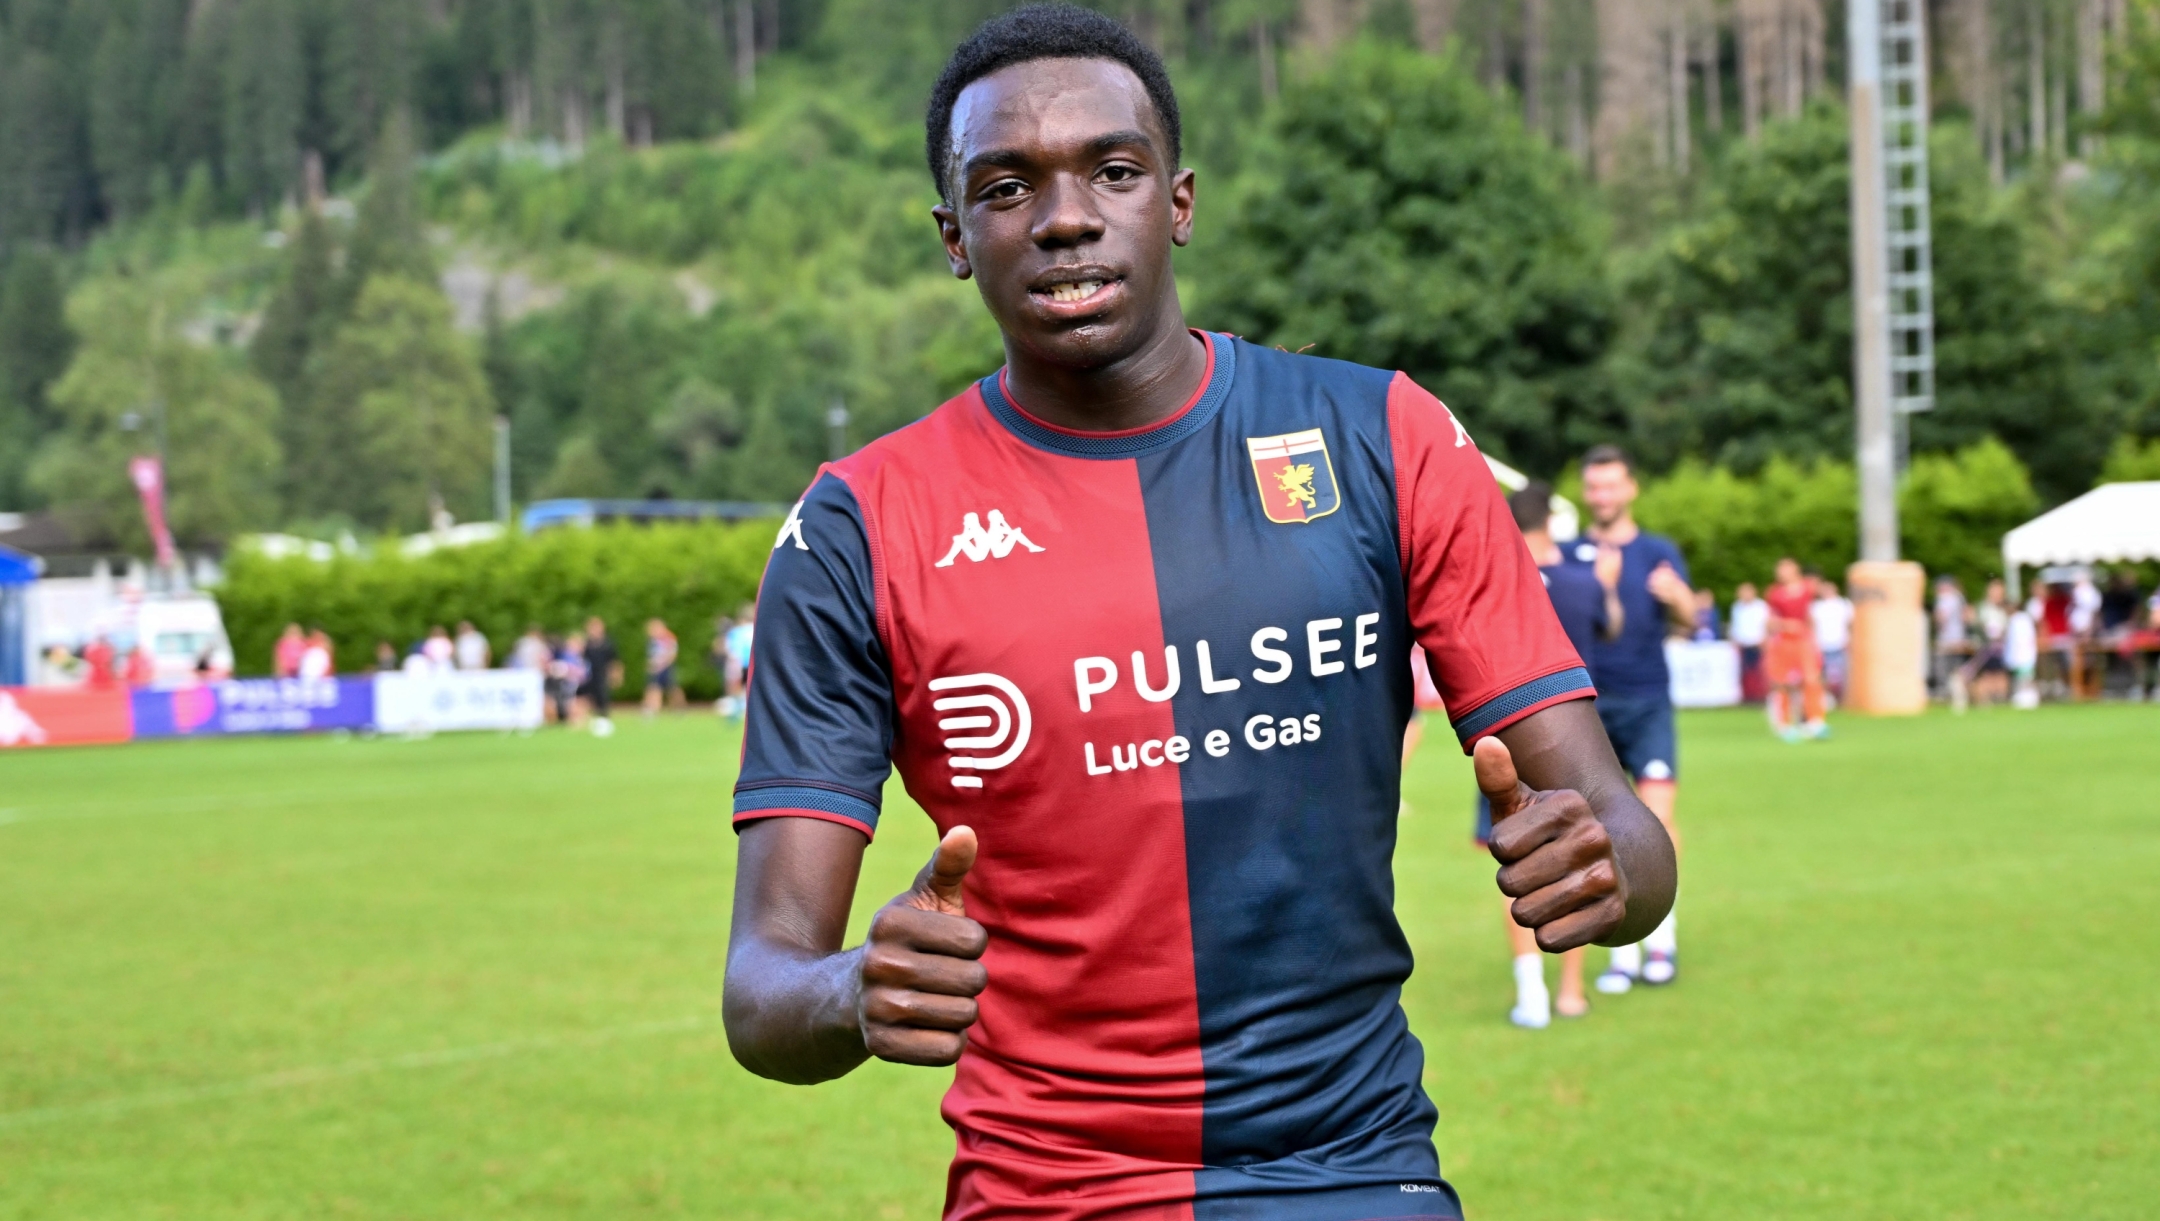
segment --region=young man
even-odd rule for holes
[[[1770,612],[1770,639],[1765,652],[1765,668],[1771,691],[1766,707],[1773,732],[1788,741],[1827,736],[1822,670],[1812,619],[1813,587],[1796,560],[1785,556],[1775,563],[1774,581],[1765,598]],[[1804,718],[1804,727],[1793,722],[1796,705]]]
[[[1810,607],[1809,616],[1822,664],[1824,682],[1837,700],[1845,697],[1852,624],[1855,616],[1854,604],[1843,597],[1834,581],[1818,575],[1814,578],[1815,597]]]
[[[1741,666],[1743,699],[1750,702],[1764,698],[1765,693],[1762,675],[1762,653],[1769,634],[1769,608],[1752,582],[1743,582],[1737,587],[1728,622],[1728,639],[1739,648]]]
[[[675,635],[660,618],[654,617],[646,623],[645,682],[642,699],[644,715],[649,718],[656,715],[665,706],[679,704],[681,699],[675,668],[679,653],[679,644]]]
[[[1582,473],[1584,498],[1593,521],[1586,537],[1572,549],[1575,562],[1594,565],[1604,547],[1617,548],[1623,558],[1617,593],[1626,618],[1615,638],[1597,641],[1588,656],[1597,685],[1597,712],[1615,751],[1633,779],[1641,800],[1656,814],[1677,850],[1680,840],[1675,823],[1678,739],[1664,644],[1667,637],[1692,632],[1696,605],[1684,559],[1672,541],[1642,530],[1632,518],[1632,505],[1640,493],[1628,455],[1616,446],[1599,445],[1586,453]],[[1637,980],[1655,985],[1671,984],[1677,972],[1676,925],[1669,912],[1641,945],[1616,945],[1596,987],[1610,995],[1627,992]]]
[[[1534,481],[1507,497],[1511,513],[1542,579],[1556,615],[1578,655],[1589,656],[1597,640],[1617,638],[1626,614],[1617,594],[1622,565],[1621,550],[1611,545],[1599,547],[1592,565],[1570,564],[1549,533],[1551,488]],[[1589,1011],[1583,984],[1583,951],[1580,947],[1564,952],[1557,1001],[1549,993],[1544,976],[1543,956],[1531,931],[1516,922],[1504,899],[1503,911],[1512,951],[1517,1000],[1508,1017],[1515,1025],[1530,1029],[1545,1029],[1554,1013],[1571,1019]],[[1479,847],[1489,847],[1492,805],[1481,793],[1477,800],[1477,823],[1473,836]]]
[[[741,832],[724,1013],[733,1053],[757,1074],[804,1084],[843,1075],[868,1058],[957,1067],[942,1112],[958,1133],[946,1217],[1454,1218],[1461,1209],[1436,1159],[1421,1053],[1397,1001],[1411,958],[1394,914],[1391,868],[1411,641],[1418,640],[1495,806],[1498,883],[1545,950],[1637,938],[1664,915],[1675,882],[1670,843],[1630,791],[1598,728],[1587,677],[1556,621],[1481,456],[1444,408],[1404,377],[1187,331],[1169,260],[1193,225],[1194,175],[1179,168],[1177,105],[1158,57],[1109,18],[1060,5],[996,17],[961,46],[931,94],[928,158],[946,201],[934,211],[955,275],[974,278],[1004,337],[1007,365],[929,415],[822,471],[780,531],[764,580],[735,817]],[[944,835],[913,887],[877,912],[863,947],[841,948],[860,863],[892,765]]]
[[[584,636],[585,683],[578,693],[591,711],[591,728],[595,737],[611,737],[615,729],[611,715],[613,689],[621,680],[620,654],[601,617],[594,616],[587,619]]]

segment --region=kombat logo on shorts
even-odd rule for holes
[[[1247,438],[1249,456],[1265,514],[1270,521],[1282,524],[1307,522],[1334,512],[1340,505],[1340,496],[1322,430],[1316,428],[1277,436]]]
[[[938,730],[956,734],[943,740],[943,745],[951,754],[947,763],[957,772],[950,780],[954,788],[981,789],[985,781],[973,772],[1001,769],[1015,760],[1029,742],[1032,715],[1024,695],[1009,679],[988,672],[932,679],[927,685],[932,692],[957,692],[935,700],[932,706],[939,713],[966,713],[944,716],[937,722]]]

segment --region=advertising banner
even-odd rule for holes
[[[1742,700],[1740,649],[1728,641],[1690,641],[1668,640],[1664,646],[1671,677],[1671,698],[1675,707],[1690,708],[1737,706]]]
[[[0,749],[123,742],[131,737],[131,718],[128,692],[120,689],[65,689],[12,687],[0,688]]]
[[[375,704],[373,678],[235,679],[211,685],[164,691],[139,690],[132,694],[135,736],[140,738],[234,734],[308,732],[366,728],[373,723]]]
[[[451,730],[508,730],[537,728],[542,722],[542,689],[540,672],[528,670],[492,670],[425,673],[393,672],[375,677],[375,722],[383,732],[424,733]]]

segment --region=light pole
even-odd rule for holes
[[[1847,0],[1853,306],[1855,323],[1853,379],[1859,495],[1859,561],[1848,570],[1847,589],[1855,610],[1845,702],[1855,710],[1883,714],[1914,714],[1926,708],[1926,623],[1922,605],[1924,575],[1919,565],[1899,561],[1897,410],[1925,410],[1932,391],[1931,316],[1915,319],[1914,271],[1925,291],[1927,248],[1925,141],[1927,97],[1916,0]],[[1915,331],[1922,337],[1930,376],[1924,388],[1912,377]],[[1897,182],[1886,184],[1886,145],[1897,170]],[[1897,231],[1897,267],[1891,267],[1891,230]],[[1892,357],[1893,330],[1907,351]]]
[[[511,423],[507,415],[498,415],[494,422],[494,500],[497,520],[507,528],[511,520],[512,498],[510,456]]]

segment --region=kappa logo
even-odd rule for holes
[[[1249,456],[1267,519],[1280,524],[1307,522],[1328,515],[1340,507],[1340,497],[1322,429],[1316,428],[1290,434],[1247,438]]]
[[[991,672],[932,679],[927,685],[932,692],[949,691],[962,692],[934,700],[932,708],[939,713],[966,712],[942,717],[937,724],[941,731],[957,733],[942,742],[950,754],[949,766],[959,772],[950,779],[955,788],[980,789],[984,783],[981,776],[967,773],[1001,769],[1017,758],[1030,740],[1031,714],[1025,697],[1012,681]]]
[[[1010,524],[1000,509],[992,509],[988,511],[989,527],[985,528],[978,514],[971,512],[965,514],[961,531],[953,536],[950,550],[933,566],[941,568],[953,566],[957,558],[964,555],[972,562],[1006,558],[1017,545],[1032,553],[1044,552],[1045,548],[1034,543],[1021,529]]]
[[[802,501],[798,500],[791,508],[786,518],[773,546],[773,550],[777,551],[791,540],[796,548],[802,550],[810,550],[803,537],[801,521]]]

